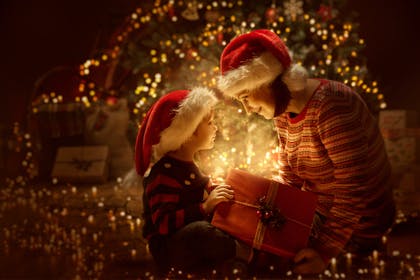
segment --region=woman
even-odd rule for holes
[[[395,211],[390,182],[390,167],[383,141],[376,121],[359,95],[344,84],[331,80],[309,78],[306,71],[302,66],[293,64],[286,45],[276,34],[268,30],[256,30],[234,38],[225,48],[221,56],[220,63],[221,74],[218,81],[218,87],[226,95],[240,100],[248,113],[256,113],[267,119],[273,119],[278,134],[280,155],[280,174],[285,183],[317,194],[318,202],[309,246],[295,255],[295,272],[305,274],[322,272],[327,266],[331,259],[344,252],[365,253],[380,249],[382,235],[389,229],[393,222]]]

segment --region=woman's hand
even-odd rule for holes
[[[294,258],[295,266],[293,272],[299,274],[317,274],[321,273],[327,268],[327,264],[325,263],[319,254],[319,253],[314,250],[310,248],[306,248],[299,251]]]
[[[234,196],[234,192],[229,185],[218,185],[211,191],[207,198],[203,203],[203,210],[208,214],[213,213],[214,209],[219,203],[231,200]]]

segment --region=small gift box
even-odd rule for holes
[[[56,158],[51,175],[54,178],[59,179],[57,180],[75,183],[103,183],[107,181],[109,165],[108,163],[109,151],[108,146],[77,146],[75,147],[60,147],[57,152]]]
[[[57,103],[50,102],[46,103],[41,102],[33,108],[33,116],[31,119],[31,125],[33,132],[33,137],[37,140],[39,149],[35,155],[39,163],[39,177],[42,179],[48,179],[51,174],[54,165],[55,157],[59,147],[66,146],[71,146],[84,145],[85,118],[85,105],[81,102]]]
[[[257,249],[265,251],[281,256],[291,258],[300,250],[306,247],[311,228],[317,202],[317,198],[315,194],[303,191],[293,187],[239,170],[234,169],[229,171],[226,180],[226,184],[231,185],[235,193],[234,201],[219,204],[216,209],[212,220],[212,224],[217,227]]]

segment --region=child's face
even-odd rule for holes
[[[197,128],[193,135],[193,140],[196,146],[197,151],[198,150],[204,150],[213,148],[216,135],[217,128],[214,122],[214,116],[213,111],[210,113],[205,117],[203,119]]]

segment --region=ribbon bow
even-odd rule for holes
[[[259,206],[256,212],[260,219],[262,223],[266,226],[276,229],[280,229],[285,223],[287,219],[286,218],[280,211],[279,209],[271,206],[267,203],[266,202],[266,197],[264,196],[258,200],[258,204]]]

